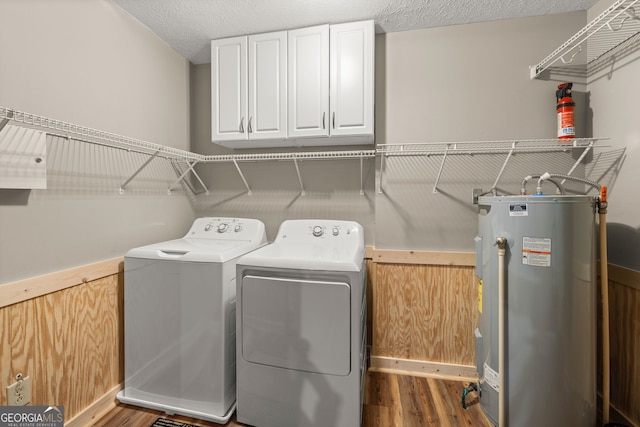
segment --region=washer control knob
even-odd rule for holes
[[[242,230],[242,226],[241,224],[237,224],[234,229],[234,232],[240,232]]]
[[[339,234],[339,228],[334,226],[332,229],[332,232],[333,236],[338,236]]]
[[[319,237],[323,235],[323,228],[320,226],[314,226],[312,232],[314,237]]]
[[[212,225],[211,224],[207,224],[204,229],[207,232],[211,230],[212,229]]]
[[[221,233],[225,233],[223,232],[227,231],[228,225],[226,223],[222,223],[217,226],[217,232]]]

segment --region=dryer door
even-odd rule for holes
[[[325,374],[346,375],[350,374],[350,286],[344,282],[315,281],[255,276],[248,275],[242,278],[240,301],[242,337],[242,357],[248,362],[289,369]]]

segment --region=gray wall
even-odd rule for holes
[[[555,90],[558,82],[529,80],[529,67],[544,57],[585,24],[585,13],[572,13],[387,34],[378,38],[377,111],[376,134],[377,142],[383,144],[556,138]],[[443,156],[426,158],[410,157],[386,159],[382,182],[383,192],[376,198],[376,247],[397,249],[472,250],[477,228],[477,213],[471,197],[473,188],[489,189],[497,177],[507,155],[449,156],[444,166],[436,194],[433,190]],[[498,187],[509,193],[518,193],[520,180],[526,175],[547,172],[566,173],[574,162],[571,155],[561,156],[555,154],[545,156],[517,155],[508,163]],[[586,137],[584,105],[579,114],[579,136]],[[576,85],[576,92],[584,92],[584,86]]]
[[[188,149],[190,136],[189,79],[189,63],[154,35],[107,0],[31,0],[3,0],[0,15],[0,105],[22,111],[165,145]],[[125,195],[119,195],[118,188],[144,160],[144,156],[49,136],[47,144],[48,189],[44,190],[0,190],[0,284],[123,255],[131,247],[184,235],[195,216],[189,199],[180,187],[169,196],[166,190],[176,177],[165,161],[157,160],[128,186]]]
[[[593,129],[594,135],[612,138],[609,142],[613,149],[625,149],[623,163],[619,166],[620,171],[615,182],[611,182],[607,222],[609,262],[636,270],[640,270],[640,201],[638,197],[640,185],[640,127],[638,101],[640,93],[640,39],[636,38],[628,55],[618,54],[608,60],[603,70],[589,77],[588,86],[590,108],[593,113]],[[596,18],[606,7],[610,6],[611,1],[599,1],[589,12],[589,20]],[[633,21],[629,24],[638,28],[638,21]]]

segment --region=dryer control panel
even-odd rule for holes
[[[211,217],[203,217],[195,220],[185,238],[193,238],[223,240],[227,239],[238,240],[251,240],[257,236],[263,236],[265,228],[261,220],[241,218]]]
[[[353,221],[333,220],[287,220],[282,223],[275,240],[285,240],[291,244],[294,242],[301,244],[309,243],[310,244],[336,244],[340,242],[352,242],[356,245],[363,240],[363,230],[361,225]]]
[[[325,225],[316,225],[311,227],[311,233],[313,237],[333,236],[337,237],[342,233],[347,234],[351,234],[352,229],[348,227],[344,227],[343,225],[329,225],[323,224]]]

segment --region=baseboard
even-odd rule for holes
[[[65,427],[84,427],[92,425],[97,420],[113,409],[117,405],[116,396],[123,388],[123,384],[120,383],[101,397],[99,398],[81,412],[65,422]]]
[[[442,363],[418,360],[402,359],[377,356],[371,356],[370,370],[376,372],[392,373],[392,374],[428,377],[451,380],[473,382],[478,380],[478,374],[475,366]]]

